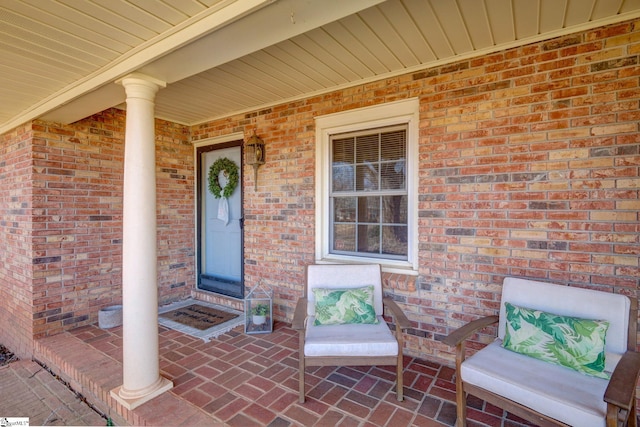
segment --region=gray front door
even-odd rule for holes
[[[197,152],[199,171],[198,175],[199,185],[198,191],[199,227],[199,265],[198,288],[240,298],[244,297],[243,277],[242,212],[242,155],[240,142],[233,144],[225,144],[219,149],[217,145],[199,148]],[[223,199],[216,198],[209,190],[208,185],[209,170],[216,160],[226,158],[234,162],[238,166],[239,178],[238,183],[232,195],[227,199],[228,209],[219,210]],[[222,172],[218,178],[221,188],[225,187],[228,181]]]

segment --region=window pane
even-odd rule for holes
[[[376,225],[358,225],[358,246],[357,248],[358,252],[371,253],[378,254],[380,251],[380,226]]]
[[[399,195],[397,196],[386,196],[382,197],[382,210],[383,214],[382,219],[382,223],[393,224],[407,224],[408,219],[407,216],[407,195]]]
[[[406,170],[404,158],[403,160],[398,160],[394,162],[389,162],[381,164],[381,189],[405,189],[405,180]]]
[[[375,133],[370,135],[358,136],[356,139],[356,163],[375,163],[379,162],[379,133]]]
[[[407,226],[382,226],[382,254],[401,255],[407,255]]]
[[[339,251],[347,251],[354,252],[356,249],[355,245],[356,237],[356,226],[348,224],[336,224],[334,227],[333,249]]]
[[[333,147],[332,151],[333,155],[332,161],[335,165],[335,163],[346,163],[350,164],[354,162],[354,156],[355,138],[351,137],[350,138],[334,139],[333,142]]]
[[[334,222],[355,222],[356,216],[356,197],[341,197],[339,198],[334,198]]]
[[[336,166],[335,163],[333,168],[332,183],[332,191],[336,192],[339,191],[354,191],[354,170],[353,166],[349,165],[344,165]]]
[[[399,130],[401,131],[385,132],[381,134],[381,161],[391,161],[405,158],[406,148],[406,130]]]
[[[380,221],[380,197],[358,197],[358,222],[362,223],[365,222],[378,224]]]
[[[378,190],[378,165],[372,165],[358,165],[356,168],[356,183],[357,181],[356,190],[359,191],[373,191]]]

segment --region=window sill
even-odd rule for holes
[[[361,264],[377,264],[381,265],[383,271],[393,272],[400,274],[418,275],[417,266],[415,269],[409,261],[397,261],[381,258],[373,258],[331,254],[326,254],[320,258],[316,258],[316,263],[321,264],[338,263]]]

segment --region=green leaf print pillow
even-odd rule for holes
[[[313,291],[315,299],[315,320],[314,325],[357,324],[376,324],[378,321],[373,304],[373,286],[364,286],[366,287],[341,289],[314,288]]]
[[[591,320],[553,314],[541,311],[516,306],[506,302],[506,329],[503,344],[504,348],[548,362],[564,366],[585,374],[606,379],[610,378],[610,373],[604,372],[605,362],[605,337],[609,325],[609,321]]]

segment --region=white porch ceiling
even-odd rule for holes
[[[189,125],[282,102],[512,47],[640,16],[640,0],[201,0],[0,0],[0,134],[36,117],[67,123],[124,102],[124,89],[113,82],[130,72],[141,72],[169,83],[157,95],[156,113],[158,117]]]

